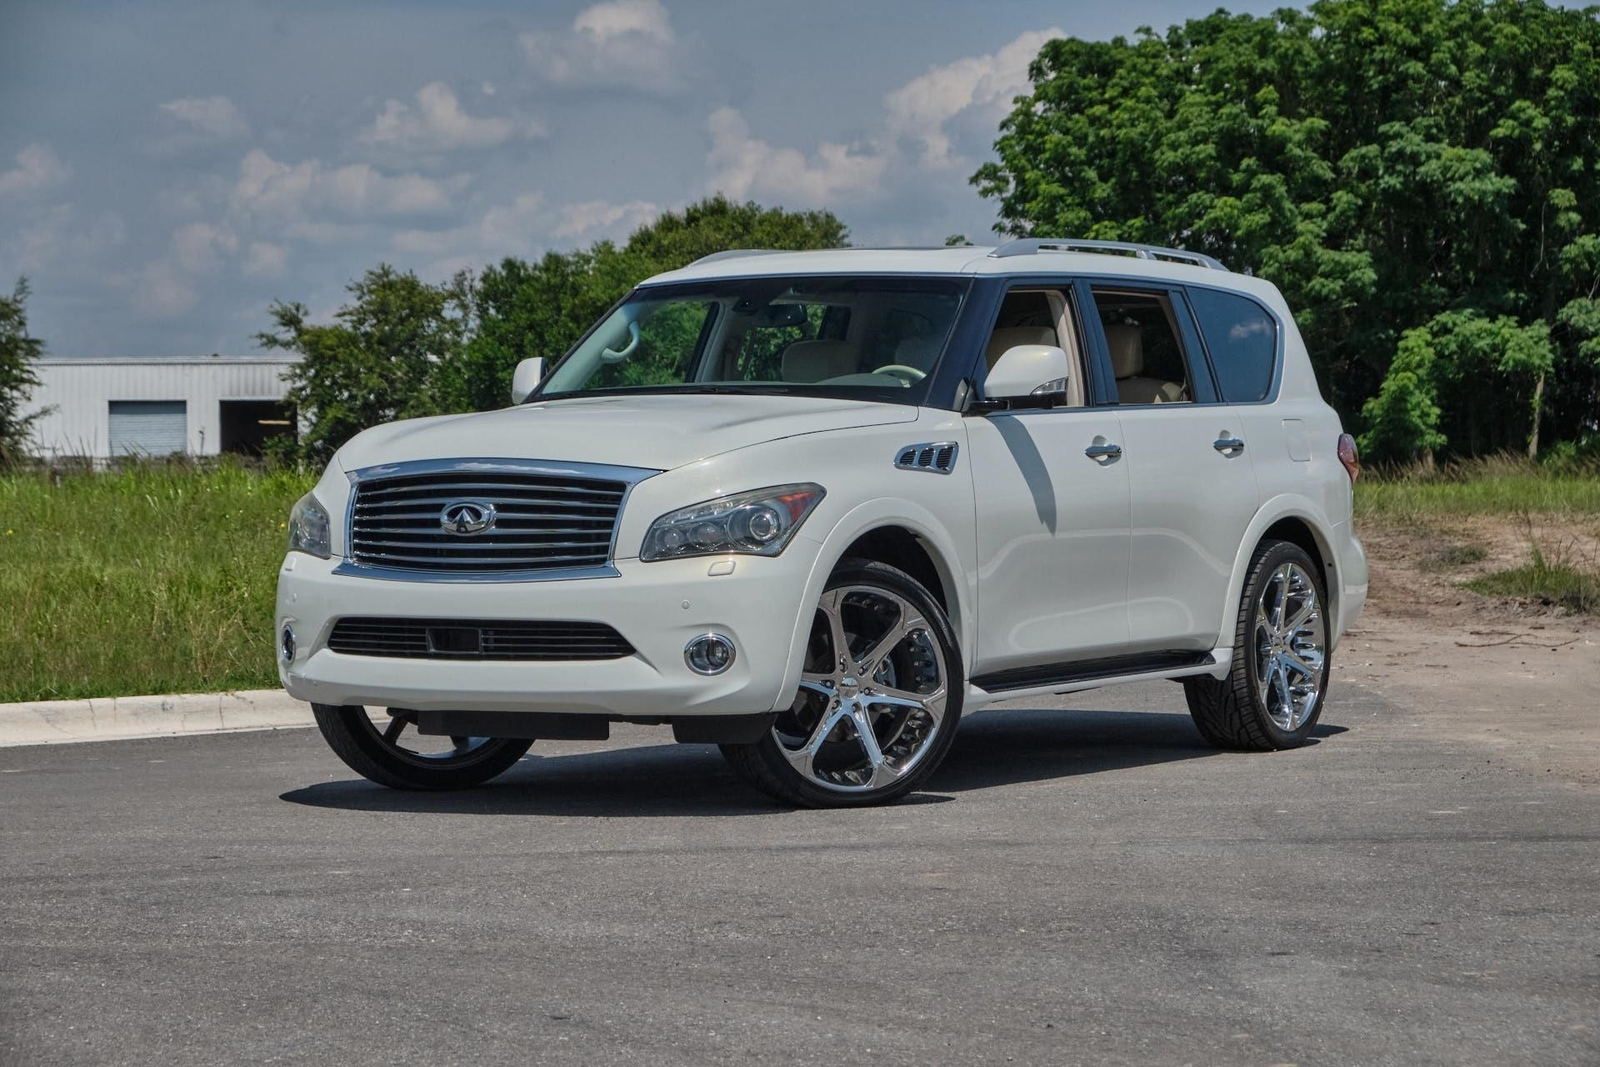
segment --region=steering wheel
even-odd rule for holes
[[[890,376],[901,379],[907,387],[926,378],[926,372],[912,366],[900,364],[888,364],[875,369],[872,373]]]
[[[600,357],[603,364],[614,364],[625,360],[634,353],[640,343],[640,327],[636,321],[628,324],[630,339],[629,343],[621,350],[614,350],[609,347],[603,348]]]

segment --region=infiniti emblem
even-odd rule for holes
[[[474,501],[456,501],[445,506],[440,513],[440,523],[442,530],[459,535],[470,535],[483,532],[493,527],[497,517],[496,508],[490,503]]]

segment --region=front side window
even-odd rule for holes
[[[1082,371],[1081,349],[1078,343],[1079,331],[1073,318],[1071,290],[1061,289],[1015,288],[1006,294],[985,347],[985,362],[991,370],[1007,350],[1020,345],[1047,345],[1061,348],[1068,357],[1069,373],[1062,389],[1065,395],[1061,406],[1080,407],[1086,403],[1085,377]]]
[[[1261,305],[1246,297],[1214,290],[1194,289],[1189,291],[1189,300],[1209,354],[1223,400],[1230,403],[1260,402],[1266,398],[1272,382],[1277,352],[1277,323]]]
[[[1190,402],[1194,399],[1192,380],[1170,298],[1165,292],[1131,291],[1095,287],[1093,294],[1108,346],[1119,403],[1127,405]]]
[[[815,277],[738,279],[640,289],[631,295],[558,365],[533,399],[620,392],[691,392],[766,391],[922,403],[930,374],[941,354],[966,292],[965,282],[938,278],[892,279],[823,276]]]

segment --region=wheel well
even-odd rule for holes
[[[1330,613],[1337,607],[1338,585],[1332,573],[1333,568],[1314,531],[1304,520],[1293,517],[1285,517],[1277,521],[1263,533],[1262,540],[1278,540],[1292,543],[1303,549],[1318,566],[1325,590],[1329,600]]]
[[[932,555],[921,540],[909,530],[898,526],[887,526],[874,529],[858,537],[844,552],[844,558],[860,558],[888,564],[908,574],[928,589],[954,623],[954,614],[943,576]]]

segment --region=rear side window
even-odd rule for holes
[[[1188,296],[1214,367],[1223,400],[1231,403],[1260,401],[1265,399],[1272,383],[1277,347],[1277,324],[1267,311],[1251,299],[1216,290],[1190,289]]]

